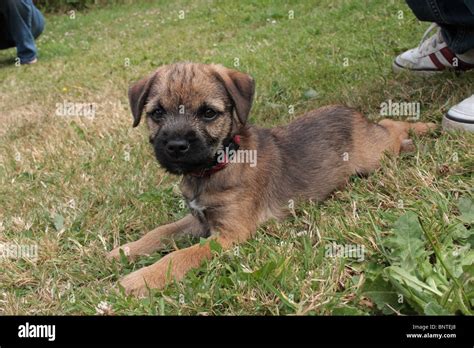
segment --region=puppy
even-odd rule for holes
[[[119,247],[110,252],[109,258],[119,258],[121,248],[130,259],[154,252],[179,235],[189,234],[208,238],[208,242],[198,244],[170,253],[154,264],[136,271],[123,278],[120,282],[128,294],[145,295],[152,288],[162,288],[169,282],[182,279],[189,270],[200,266],[202,261],[212,257],[210,243],[218,243],[222,248],[227,249],[252,237],[258,225],[272,218],[282,219],[289,213],[287,202],[305,200],[323,201],[334,190],[345,185],[352,174],[369,174],[378,167],[385,151],[395,154],[412,147],[409,130],[417,134],[423,134],[434,128],[435,124],[399,122],[387,119],[375,124],[368,122],[360,113],[343,106],[328,106],[306,113],[288,125],[269,129],[246,125],[255,90],[255,83],[250,75],[221,66],[190,63],[179,63],[161,67],[149,76],[139,81],[129,89],[129,100],[136,128],[145,112],[149,133],[149,140],[153,147],[156,158],[164,169],[173,174],[182,175],[181,190],[191,212],[181,220],[156,228],[138,240]],[[256,155],[257,162],[246,163],[249,156],[237,156],[242,152]]]

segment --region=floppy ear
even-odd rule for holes
[[[245,124],[251,108],[255,90],[255,83],[253,79],[250,75],[231,69],[229,69],[221,65],[214,65],[215,71],[218,78],[224,85],[227,91],[233,100],[237,115],[242,125]]]
[[[156,73],[155,73],[147,77],[143,78],[131,86],[128,91],[129,101],[132,113],[134,119],[133,123],[133,127],[137,127],[140,122],[142,113],[152,85],[156,77]]]

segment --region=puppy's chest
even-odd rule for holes
[[[192,215],[198,219],[202,226],[201,227],[207,236],[211,235],[218,222],[224,213],[222,209],[222,205],[219,200],[215,198],[216,191],[209,192],[209,189],[200,185],[195,185],[184,180],[180,187],[183,196]]]
[[[185,197],[187,205],[192,215],[198,219],[201,224],[204,234],[207,237],[211,235],[211,223],[209,220],[209,207],[200,202],[199,198],[195,197],[189,198]]]
[[[206,217],[205,212],[207,207],[202,204],[199,200],[198,198],[192,198],[190,199],[186,199],[186,201],[187,205],[191,212],[193,216],[197,217],[201,222],[207,220]]]

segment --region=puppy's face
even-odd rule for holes
[[[150,141],[153,146],[156,157],[162,166],[170,172],[176,174],[185,174],[209,167],[213,162],[217,151],[223,148],[225,142],[230,140],[245,123],[250,109],[254,92],[254,82],[250,76],[218,65],[208,65],[189,63],[180,63],[161,67],[150,76],[141,80],[130,88],[129,95],[135,126],[139,124],[142,113],[146,113],[146,119],[150,133]]]

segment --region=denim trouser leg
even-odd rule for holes
[[[460,54],[474,48],[474,0],[405,0],[419,20],[424,21],[436,22],[442,29],[442,34],[449,48],[456,53]]]
[[[41,13],[33,4],[32,0],[0,0],[0,49],[15,47],[17,48],[17,54],[21,62],[28,62],[34,59],[37,55],[35,40],[42,32],[44,28],[44,19]]]

